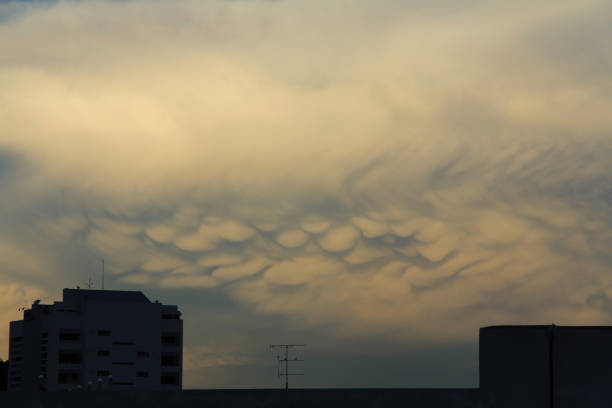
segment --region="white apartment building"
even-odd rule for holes
[[[30,309],[24,311],[23,320],[10,322],[8,391],[87,389],[94,390],[130,390],[157,389],[180,390],[182,386],[182,362],[183,322],[177,306],[151,302],[141,291],[90,290],[86,289],[63,289],[63,299],[50,305],[35,301]]]

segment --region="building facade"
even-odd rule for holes
[[[23,320],[10,322],[9,351],[9,368],[8,391],[87,389],[96,390],[140,390],[157,389],[180,390],[182,386],[182,361],[183,323],[178,307],[150,301],[142,292],[80,289],[63,289],[63,301],[56,301],[51,305],[34,302],[31,308],[24,311]]]
[[[489,396],[496,401],[495,407],[532,407],[545,408],[608,407],[612,398],[612,326],[576,326],[535,325],[531,326],[494,326],[481,328],[479,353],[480,369],[480,389],[482,394]]]

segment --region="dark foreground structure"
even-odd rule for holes
[[[0,406],[14,408],[66,408],[70,407],[89,408],[130,408],[134,407],[161,408],[236,408],[243,407],[247,408],[272,407],[286,408],[293,407],[298,408],[333,407],[337,408],[350,407],[358,408],[375,407],[456,407],[461,408],[478,407],[478,389],[295,389],[289,390],[190,390],[178,392],[155,391],[151,392],[123,391],[94,393],[78,392],[50,392],[43,394],[27,394],[19,392],[12,392],[0,394]]]
[[[177,305],[165,305],[157,301],[151,302],[141,291],[129,291],[74,289],[65,288],[62,300],[46,305],[35,300],[30,309],[24,310],[22,320],[10,322],[8,392],[27,391],[109,390],[163,390],[176,391],[182,389],[182,357],[183,323]]]
[[[548,325],[544,326],[493,326],[480,329],[479,367],[480,375],[480,399],[495,401],[495,407],[589,408],[612,406],[612,326],[565,326]]]
[[[7,391],[8,381],[8,361],[2,361],[0,358],[0,392]]]
[[[565,326],[543,325],[539,326],[493,326],[480,329],[480,388],[468,389],[312,389],[276,390],[202,390],[178,391],[102,391],[14,392],[0,393],[0,407],[30,408],[109,407],[185,408],[190,407],[402,407],[429,408],[447,407],[466,408],[600,408],[612,406],[612,326]]]

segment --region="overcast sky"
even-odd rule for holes
[[[277,386],[276,363],[268,343],[308,343],[296,386],[323,387],[384,386],[477,386],[477,328],[495,324],[610,324],[612,313],[612,5],[608,0],[511,1],[323,0],[248,0],[4,1],[0,1],[0,325],[0,357],[7,358],[8,321],[21,317],[17,309],[39,298],[48,303],[61,298],[61,288],[83,285],[90,276],[99,284],[102,258],[106,263],[106,289],[142,290],[150,299],[180,305],[185,323],[184,386],[188,388]]]

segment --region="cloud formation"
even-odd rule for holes
[[[179,2],[133,0],[125,2],[90,1],[37,5],[0,4],[0,186],[3,192],[0,204],[0,289],[12,306],[23,301],[22,291],[40,296],[54,294],[103,257],[116,286],[166,291],[198,288],[204,293],[221,293],[237,305],[321,330],[321,338],[383,338],[398,341],[470,341],[479,325],[502,323],[604,324],[612,311],[612,137],[610,71],[612,60],[611,6],[602,1],[522,2],[497,5],[384,1],[319,1]],[[217,359],[195,345],[205,334],[197,332],[190,347],[188,368],[251,361],[230,349]]]

